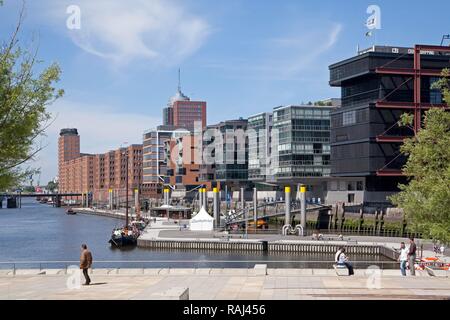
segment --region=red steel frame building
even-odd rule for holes
[[[422,76],[433,76],[440,77],[443,71],[439,69],[422,69],[421,64],[421,52],[426,51],[430,51],[450,53],[450,47],[427,45],[415,45],[414,52],[414,69],[402,68],[392,68],[382,67],[376,68],[376,73],[386,75],[410,75],[414,80],[414,99],[413,103],[397,102],[391,102],[377,101],[376,108],[399,109],[412,110],[414,114],[414,121],[413,126],[415,135],[420,130],[422,122],[422,115],[424,110],[427,110],[433,107],[448,108],[447,104],[441,104],[435,105],[428,103],[423,103],[421,97],[421,82]],[[390,137],[382,135],[377,136],[377,142],[396,143],[394,142],[402,143],[406,137]],[[391,170],[381,169],[377,171],[377,176],[399,176],[403,175],[402,170]]]

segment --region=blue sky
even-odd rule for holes
[[[208,123],[268,111],[277,106],[317,100],[330,97],[339,97],[340,91],[328,86],[328,65],[354,55],[358,45],[362,48],[370,47],[374,43],[410,47],[416,43],[439,44],[443,33],[450,33],[449,13],[450,5],[449,1],[311,1],[289,0],[278,1],[236,0],[219,1],[203,0],[133,0],[129,1],[101,0],[41,0],[27,2],[27,13],[21,36],[22,46],[33,46],[32,39],[39,44],[39,57],[47,64],[54,61],[59,63],[63,72],[59,86],[65,89],[67,95],[49,108],[56,120],[41,142],[46,148],[32,165],[42,168],[41,183],[47,182],[57,173],[57,135],[61,127],[77,127],[81,135],[82,152],[100,153],[118,147],[122,142],[140,143],[143,130],[156,126],[160,123],[162,109],[177,89],[177,68],[182,69],[182,91],[193,99],[205,100],[208,104]],[[0,10],[0,40],[5,40],[13,29],[21,1],[7,0]],[[372,38],[365,37],[368,5],[377,4],[381,10],[381,30],[377,30]],[[66,27],[67,14],[66,10],[69,5],[78,5],[81,11],[81,29],[71,30]]]

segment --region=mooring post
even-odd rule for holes
[[[301,185],[300,188],[300,193],[301,211],[301,225],[305,233],[306,229],[306,185]]]
[[[285,225],[291,225],[291,209],[290,204],[291,206],[291,190],[290,186],[286,186],[285,189]]]
[[[253,194],[253,204],[254,212],[254,216],[255,230],[257,227],[257,203],[258,205],[257,200],[257,189],[256,187],[252,190],[254,191]]]
[[[108,190],[109,194],[108,203],[109,210],[112,210],[113,208],[113,192],[112,194],[113,190],[111,189]]]
[[[244,189],[243,187],[239,190],[241,190],[240,195],[241,193],[241,209],[244,210],[245,208],[245,200]]]
[[[207,212],[208,210],[208,203],[207,192],[207,188],[203,188],[203,200],[202,202],[204,207]]]
[[[140,218],[140,211],[139,194],[139,190],[136,188],[135,187],[134,192],[135,207],[135,211],[136,219],[139,220]]]
[[[220,227],[220,199],[219,195],[218,188],[213,188],[213,208],[214,212],[215,226],[216,228]]]

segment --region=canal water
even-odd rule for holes
[[[166,251],[137,248],[123,250],[111,248],[108,242],[112,229],[123,224],[121,220],[112,218],[78,214],[74,215],[67,215],[64,208],[54,208],[48,205],[39,203],[32,199],[23,199],[21,209],[0,209],[0,268],[11,268],[15,262],[17,268],[59,268],[74,264],[79,260],[81,243],[86,243],[93,254],[95,267],[162,267],[181,268],[204,267],[252,267],[257,263],[267,263],[268,267],[287,268],[331,268],[334,255],[313,254],[277,253],[278,254],[212,251]],[[384,257],[368,256],[350,256],[356,267],[365,268],[371,265],[377,265],[386,269],[397,268],[396,264]]]

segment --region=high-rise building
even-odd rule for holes
[[[64,166],[65,162],[75,159],[80,157],[80,137],[76,128],[69,128],[67,129],[61,129],[58,141],[58,166],[59,186],[59,190],[66,190],[67,181],[68,177],[68,173]]]
[[[191,101],[189,97],[182,93],[181,88],[180,79],[177,92],[169,101],[167,107],[163,109],[163,125],[183,128],[191,132],[194,132],[195,125],[198,121],[201,125],[202,130],[206,127],[206,121],[207,105],[205,101]]]
[[[355,190],[361,193],[359,202],[372,203],[386,203],[388,195],[398,191],[398,183],[407,181],[401,170],[407,159],[400,151],[401,144],[405,138],[413,135],[420,127],[424,111],[434,106],[444,106],[440,91],[433,89],[432,85],[440,76],[442,69],[450,67],[449,47],[425,46],[417,46],[413,48],[375,46],[360,52],[355,56],[330,66],[330,86],[342,88],[342,107],[334,111],[331,116],[331,174],[336,177],[359,178],[354,187],[339,189],[353,195]],[[401,127],[398,120],[405,111],[415,116],[414,128]]]

